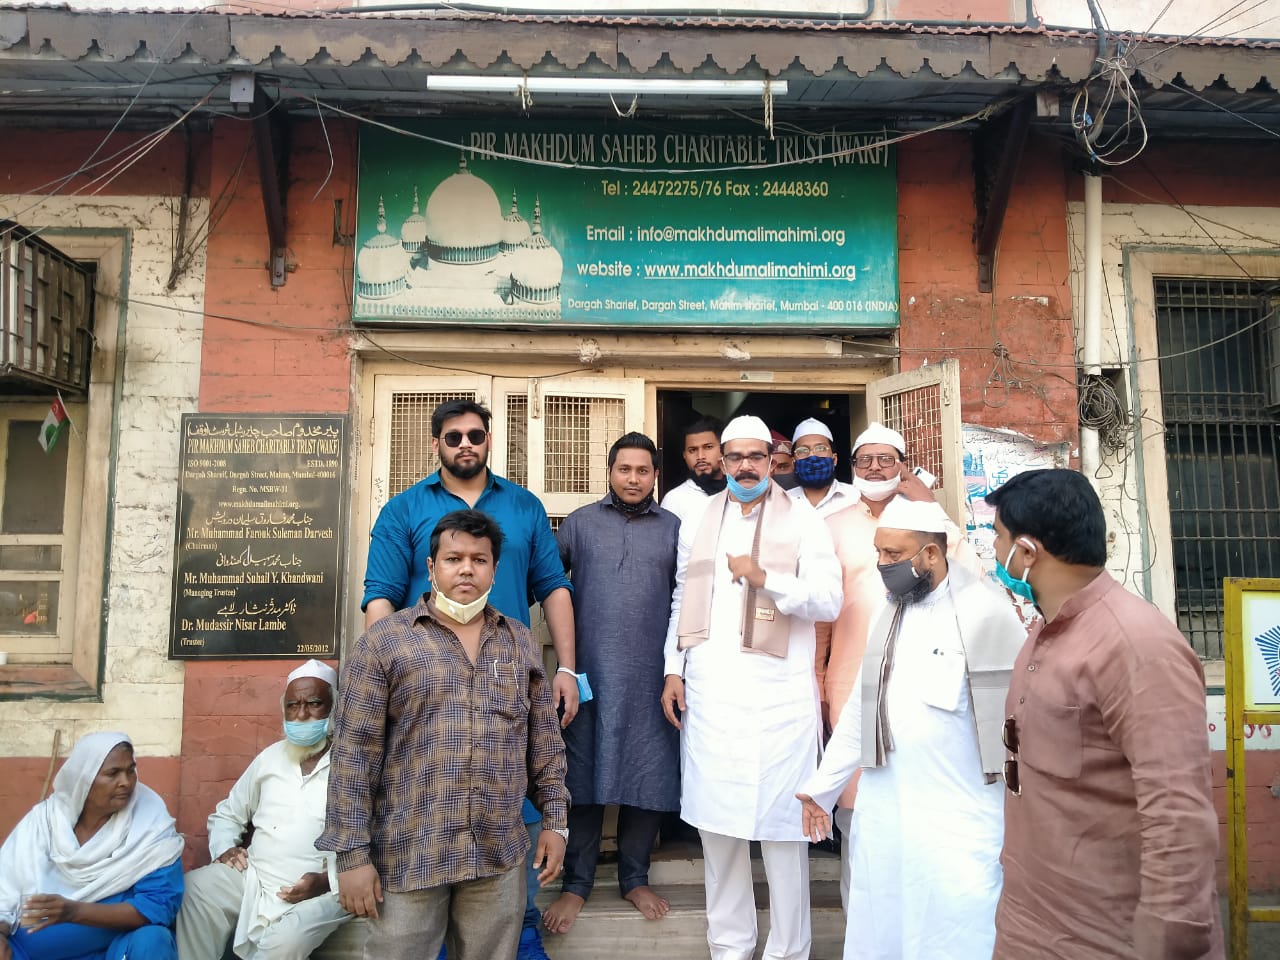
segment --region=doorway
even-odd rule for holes
[[[849,451],[856,430],[862,429],[867,420],[865,395],[833,392],[699,391],[668,389],[657,389],[658,434],[655,439],[659,447],[661,468],[659,488],[661,494],[683,482],[687,475],[682,453],[685,427],[700,417],[711,416],[725,422],[737,416],[756,415],[790,442],[796,424],[809,417],[814,417],[828,426],[833,436],[833,445],[838,457],[835,477],[846,482],[852,481]]]

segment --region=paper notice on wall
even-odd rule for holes
[[[1024,471],[1047,468],[1066,468],[1069,464],[1069,443],[1043,443],[1015,431],[963,424],[962,432],[966,511],[966,531],[969,542],[982,561],[991,579],[995,582],[994,520],[996,511],[983,500],[988,493],[998,488],[1010,478]],[[1032,604],[1024,603],[1024,614],[1027,619],[1036,615]]]

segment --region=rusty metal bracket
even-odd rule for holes
[[[286,278],[286,207],[288,176],[289,132],[284,113],[276,109],[277,103],[270,100],[260,86],[255,83],[252,105],[252,128],[270,247],[269,269],[273,288],[284,285]]]
[[[1015,176],[1019,166],[1034,109],[1035,99],[1033,95],[1021,99],[1001,116],[992,121],[975,135],[974,146],[975,200],[977,214],[975,228],[978,265],[978,287],[981,292],[992,292],[995,258]]]

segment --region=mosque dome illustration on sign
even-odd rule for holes
[[[545,303],[559,299],[563,268],[563,258],[542,233],[540,201],[536,201],[531,235],[514,254],[511,270],[511,294],[517,299],[531,303]]]
[[[527,185],[500,164],[468,164],[465,153],[455,165],[453,153],[432,156],[424,169],[417,154],[369,190],[369,203],[377,196],[376,233],[372,224],[360,227],[353,308],[356,318],[385,318],[494,321],[529,320],[542,322],[560,318],[564,259],[553,243],[558,234],[544,211],[534,186]],[[527,196],[535,194],[532,224],[520,215],[516,186]],[[395,213],[410,211],[400,223],[399,234],[388,228],[384,200],[389,196]],[[498,189],[475,170],[492,171],[504,180]],[[503,215],[498,192],[511,197],[509,212]]]
[[[511,208],[504,220],[500,241],[500,248],[502,252],[507,253],[517,249],[532,235],[529,225],[519,213],[518,209],[516,192],[513,190]]]
[[[400,238],[403,248],[411,254],[418,254],[427,235],[427,225],[426,220],[419,211],[419,204],[418,189],[415,184],[413,191],[413,198],[412,213],[405,219],[400,232]]]
[[[377,232],[365,242],[357,257],[357,291],[359,296],[369,299],[386,299],[405,289],[405,275],[408,268],[409,255],[397,238],[388,234],[384,203],[380,196],[378,207]]]
[[[471,264],[492,260],[498,253],[504,222],[497,196],[491,185],[469,172],[464,154],[460,161],[458,171],[439,184],[427,200],[425,214],[427,228],[426,251],[431,259],[450,264]]]

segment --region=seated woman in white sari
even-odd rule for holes
[[[79,739],[54,781],[53,795],[35,806],[19,823],[0,848],[0,960],[177,960],[172,927],[181,903],[183,888],[181,857],[183,842],[162,800],[156,793],[138,782],[132,742],[124,733],[94,733]]]

